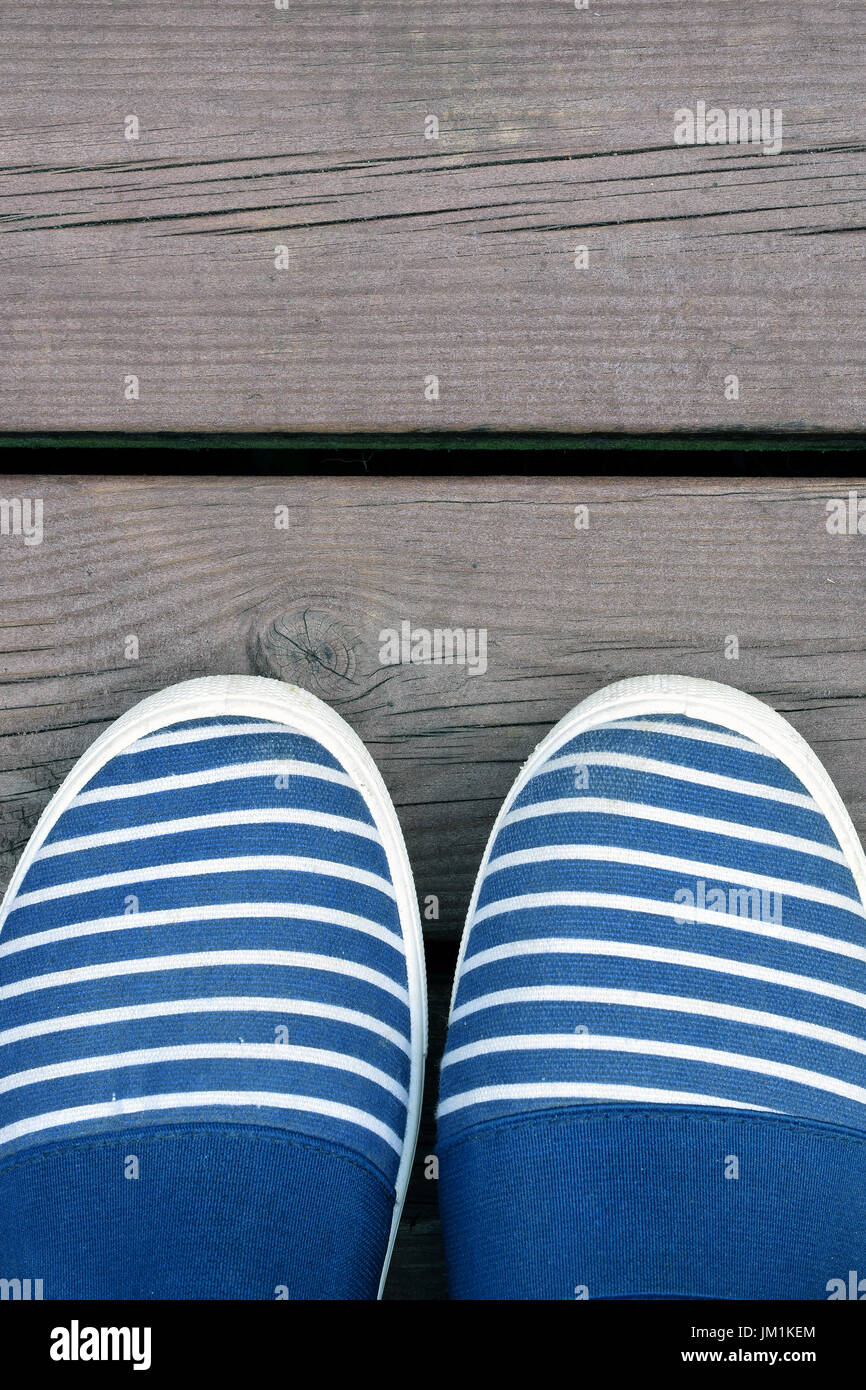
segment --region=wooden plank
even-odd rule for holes
[[[370,745],[400,811],[421,894],[438,896],[440,917],[427,923],[431,935],[456,937],[489,828],[518,767],[552,724],[585,695],[612,679],[666,669],[736,683],[783,709],[826,758],[861,831],[866,830],[866,754],[858,752],[865,729],[866,649],[862,620],[863,538],[827,534],[825,500],[858,485],[850,480],[512,479],[18,478],[0,479],[2,497],[42,497],[44,540],[36,547],[13,535],[0,537],[2,740],[0,744],[0,876],[6,877],[43,804],[74,761],[107,723],[145,694],[194,675],[250,671],[302,684],[332,703]],[[408,621],[415,628],[483,628],[487,634],[487,670],[474,675],[463,665],[381,665],[380,633]],[[724,658],[725,636],[738,636],[739,659]],[[575,530],[575,505],[588,507],[588,530]],[[129,634],[140,641],[137,661],[124,657]],[[288,531],[275,528],[277,507],[287,507]]]
[[[770,6],[759,0],[595,0],[585,12],[566,0],[443,0],[430,8],[413,0],[296,0],[283,12],[270,0],[140,0],[135,4],[41,2],[0,8],[0,429],[284,429],[537,428],[575,430],[862,429],[864,255],[862,94],[866,83],[866,26],[860,0]],[[675,145],[675,110],[706,104],[782,111],[781,152],[750,145]],[[427,376],[439,377],[439,401],[424,399]],[[725,399],[725,377],[739,377],[739,400]],[[137,141],[124,139],[128,115],[141,122]],[[588,246],[589,267],[575,269],[575,246]],[[138,377],[139,400],[125,399],[127,376]],[[424,139],[429,115],[439,119],[438,139]],[[275,247],[287,247],[287,269],[275,269]]]

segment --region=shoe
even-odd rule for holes
[[[723,685],[673,675],[617,682],[583,702],[552,730],[519,774],[494,825],[475,886],[460,952],[441,1076],[438,1121],[439,1194],[451,1290],[457,1298],[625,1299],[629,1298],[820,1299],[866,1296],[866,860],[850,818],[825,769],[794,728],[762,702]]]
[[[41,1281],[44,1299],[219,1299],[368,1298],[382,1292],[416,1143],[426,1038],[423,942],[412,876],[393,805],[373,761],[346,723],[317,698],[276,681],[238,676],[190,680],[144,700],[109,727],[77,763],[46,808],[9,885],[0,916],[0,1275]]]

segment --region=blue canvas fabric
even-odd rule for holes
[[[377,1294],[395,1197],[381,1175],[356,1152],[293,1132],[291,1127],[215,1124],[200,1119],[193,1125],[156,1123],[48,1145],[4,1163],[0,1180],[3,1208],[2,1268],[17,1278],[42,1279],[44,1299],[204,1299],[213,1300],[368,1299]],[[131,1157],[138,1163],[138,1180],[126,1178]]]
[[[375,1296],[386,1250],[399,1162],[407,1136],[411,1028],[405,944],[385,849],[361,789],[322,744],[279,723],[221,716],[167,725],[107,761],[60,815],[18,887],[0,935],[0,1271],[11,1261],[45,1267],[45,1297],[273,1297],[278,1285],[294,1296]],[[333,1258],[313,1274],[298,1249],[300,1230],[315,1228]],[[183,1238],[186,1275],[167,1264],[166,1243]],[[224,1247],[217,1262],[208,1257],[222,1205]],[[128,1156],[138,1158],[138,1177],[123,1174]],[[77,1241],[93,1258],[72,1256]]]
[[[866,1268],[866,936],[863,905],[845,855],[822,811],[783,761],[726,727],[676,714],[618,720],[573,737],[537,766],[504,815],[484,866],[458,975],[441,1075],[439,1113],[440,1196],[452,1291],[475,1297],[588,1297],[827,1297],[826,1283],[851,1268]]]

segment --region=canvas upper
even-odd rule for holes
[[[57,1172],[54,1202],[76,1202],[73,1189],[115,1194],[117,1234],[159,1244],[160,1205],[167,1220],[183,1184],[182,1220],[197,1222],[195,1186],[207,1168],[223,1192],[224,1242],[256,1244],[244,1220],[280,1231],[281,1247],[249,1272],[239,1251],[216,1281],[203,1268],[187,1277],[131,1278],[135,1296],[272,1297],[303,1261],[292,1248],[289,1152],[314,1209],[331,1204],[329,1223],[366,1220],[371,1230],[346,1239],[370,1243],[359,1268],[347,1273],[349,1295],[379,1279],[404,1146],[415,1143],[408,1120],[412,1029],[406,947],[388,855],[363,788],[323,743],[276,721],[217,715],[165,724],[104,763],[56,818],[7,907],[0,944],[0,1169],[15,1184],[15,1202],[31,1203],[46,1164]],[[78,1269],[63,1289],[106,1296],[108,1280]],[[7,1207],[3,1231],[7,1250],[27,1258],[27,1240]],[[125,1181],[123,1163],[141,1152],[140,1173]],[[319,1285],[298,1280],[298,1290],[314,1296]]]
[[[649,713],[582,731],[531,764],[529,776],[505,807],[482,867],[463,945],[441,1073],[438,1117],[444,1220],[455,1291],[471,1296],[572,1296],[572,1287],[591,1286],[591,1296],[736,1296],[710,1256],[705,1277],[669,1250],[645,1269],[633,1250],[631,1265],[610,1206],[606,1222],[596,1202],[633,1204],[635,1193],[617,1182],[617,1171],[644,1156],[643,1188],[663,1205],[674,1191],[682,1214],[700,1193],[690,1239],[695,1250],[713,1242],[713,1220],[749,1241],[749,1203],[771,1200],[766,1171],[756,1192],[756,1165],[725,1180],[723,1162],[757,1142],[763,1166],[783,1168],[794,1150],[773,1156],[765,1136],[784,1131],[795,1145],[816,1132],[836,1137],[856,1168],[858,1198],[865,1213],[863,1140],[866,1135],[866,935],[863,904],[846,855],[824,811],[787,764],[763,746],[721,724],[678,714]],[[574,1276],[522,1277],[503,1231],[520,1226],[524,1246],[550,1235],[542,1212],[535,1235],[511,1209],[543,1202],[543,1183],[560,1182],[567,1191],[549,1209],[616,1253],[586,1281],[587,1249],[573,1250]],[[487,1232],[487,1260],[470,1249],[469,1208]],[[823,1297],[819,1272],[802,1271],[797,1297]],[[784,1298],[799,1276],[780,1283],[766,1271],[756,1279]],[[651,1215],[638,1199],[629,1241]],[[556,1269],[556,1253],[546,1250],[548,1272]],[[666,1238],[663,1220],[649,1242]]]

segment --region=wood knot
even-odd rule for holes
[[[358,632],[350,623],[321,607],[307,605],[269,620],[263,627],[252,629],[249,642],[250,662],[254,673],[298,685],[331,702],[356,699],[367,688],[361,669],[363,644]]]

